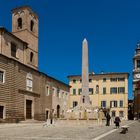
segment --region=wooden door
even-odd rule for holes
[[[32,119],[32,101],[30,100],[26,100],[26,119]]]
[[[3,114],[4,106],[0,106],[0,118],[3,119]]]

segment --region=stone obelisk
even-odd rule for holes
[[[80,101],[82,105],[88,105],[90,104],[89,91],[89,78],[88,63],[88,43],[86,39],[84,39],[82,43],[82,90],[81,99]]]

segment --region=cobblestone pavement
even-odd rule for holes
[[[127,122],[122,122],[121,126],[122,125],[129,124],[131,123],[131,126],[128,133],[124,135],[123,134],[119,134],[119,130],[115,129],[114,130],[114,125],[109,126],[101,125],[96,125],[98,124],[91,125],[93,124],[86,126],[87,125],[80,126],[82,125],[75,126],[65,125],[47,126],[43,126],[43,123],[22,124],[21,123],[17,124],[0,124],[0,140],[97,140],[99,139],[98,136],[103,136],[101,135],[112,131],[114,132],[112,133],[107,136],[106,135],[104,140],[122,140],[118,138],[126,137],[128,139],[126,140],[130,140],[129,137],[130,134],[130,138],[133,138],[132,140],[137,140],[139,139],[135,139],[131,133],[133,134],[135,130],[134,131],[133,127],[137,129],[136,131],[138,132],[140,130],[140,126],[139,127],[138,124],[140,125],[140,124],[140,123],[133,121],[125,121]]]

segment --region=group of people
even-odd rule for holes
[[[44,127],[47,126],[45,127],[52,125],[54,125],[54,109],[51,109],[47,120],[46,121],[43,125]]]
[[[118,116],[116,116],[114,121],[116,128],[119,128],[121,120],[120,119]],[[109,113],[107,111],[106,116],[106,126],[110,126],[110,121],[111,117]]]
[[[114,121],[116,128],[119,128],[120,127],[120,123],[121,121],[119,117],[117,116],[116,116]],[[105,116],[106,118],[106,126],[110,126],[110,122],[111,118],[110,114],[107,112]],[[49,116],[50,120],[50,124],[53,124],[54,119],[53,121],[54,117],[54,110],[53,108],[50,112]]]

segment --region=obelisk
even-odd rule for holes
[[[81,101],[80,101],[82,105],[88,105],[90,104],[89,91],[89,78],[88,63],[88,43],[86,39],[84,39],[82,43],[82,88]]]

